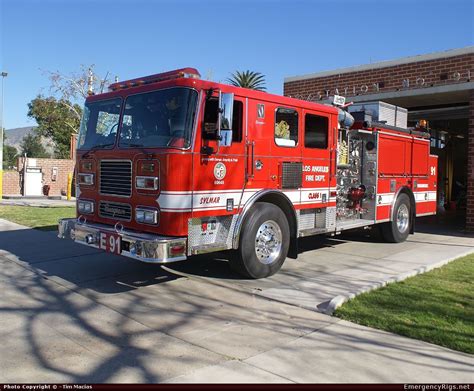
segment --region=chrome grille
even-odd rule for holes
[[[103,194],[130,197],[132,189],[132,170],[130,161],[114,160],[102,160],[100,164],[100,193]]]
[[[112,202],[104,201],[100,201],[99,206],[99,215],[102,217],[111,218],[117,220],[131,221],[131,206],[128,204]]]

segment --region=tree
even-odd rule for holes
[[[230,76],[232,77],[226,80],[232,85],[239,87],[247,88],[256,90],[261,91],[266,91],[265,82],[265,76],[259,72],[255,72],[247,70],[243,72],[237,71]]]
[[[70,142],[71,135],[78,132],[80,122],[80,114],[78,117],[77,113],[82,113],[82,108],[77,104],[73,105],[74,111],[69,108],[70,103],[63,100],[59,100],[53,97],[44,97],[39,95],[28,104],[28,116],[36,121],[38,125],[37,131],[40,136],[44,136],[52,139],[55,147],[55,157],[60,158],[69,158]]]
[[[110,73],[108,71],[103,79],[94,72],[95,64],[87,66],[81,64],[79,72],[75,72],[67,75],[57,71],[44,71],[50,81],[49,93],[65,106],[80,120],[82,116],[82,110],[77,110],[77,107],[81,107],[85,99],[93,92],[103,93],[105,88],[110,82],[109,77]]]
[[[45,158],[50,157],[45,148],[41,142],[41,135],[37,134],[30,133],[24,137],[20,146],[21,148],[21,154],[24,155],[26,154],[28,157],[37,158]]]
[[[39,95],[28,104],[28,116],[36,120],[38,127],[38,134],[52,139],[55,146],[55,157],[60,158],[69,158],[70,143],[71,135],[76,134],[78,132],[82,115],[82,106],[85,99],[91,91],[102,92],[109,82],[108,77],[109,73],[106,74],[105,78],[101,79],[94,73],[94,65],[86,67],[82,65],[79,72],[73,73],[69,75],[64,74],[58,71],[53,72],[49,71],[45,71],[50,81],[49,92],[50,96]]]
[[[18,154],[18,152],[16,148],[12,146],[6,145],[5,142],[6,136],[4,131],[3,133],[3,168],[5,169],[9,169],[16,166],[16,161]]]

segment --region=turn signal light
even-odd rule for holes
[[[93,185],[94,183],[94,174],[79,173],[78,175],[78,179],[77,180],[79,185]]]
[[[177,255],[184,254],[185,250],[185,245],[183,244],[175,244],[170,246],[170,253],[173,255]]]
[[[92,163],[92,161],[82,161],[81,164],[81,168],[86,171],[91,171],[93,166]]]
[[[139,223],[149,224],[156,225],[158,222],[158,212],[156,209],[144,208],[136,208],[135,213],[135,220]]]
[[[94,213],[94,202],[85,200],[78,200],[77,203],[77,208],[79,213],[84,214],[90,214]]]
[[[157,190],[158,188],[158,177],[138,176],[136,178],[136,189],[153,190]]]
[[[144,161],[146,162],[142,162],[140,166],[141,172],[145,173],[153,173],[155,170],[155,163],[153,162],[148,162]]]

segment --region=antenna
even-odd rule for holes
[[[109,73],[107,70],[107,72],[104,79],[101,81],[100,88],[100,93],[103,93],[103,91],[105,84],[106,83],[108,78]]]

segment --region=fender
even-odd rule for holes
[[[233,233],[233,243],[232,248],[237,249],[239,245],[241,229],[244,221],[251,207],[258,201],[263,201],[272,203],[281,208],[285,214],[288,220],[290,228],[290,247],[289,256],[296,259],[297,253],[297,221],[296,212],[292,203],[284,193],[275,189],[265,189],[256,193],[247,201],[238,217]],[[281,203],[286,206],[286,210],[273,200],[269,200],[268,198],[274,198],[274,197],[278,198]]]

